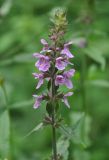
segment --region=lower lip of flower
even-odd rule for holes
[[[60,84],[64,82],[64,81],[63,77],[57,77],[58,84],[59,82]]]

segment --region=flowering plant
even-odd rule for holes
[[[45,120],[46,124],[49,120],[49,122],[52,126],[53,136],[53,160],[57,160],[58,158],[57,150],[56,145],[56,130],[55,130],[57,126],[56,115],[57,109],[56,105],[60,100],[65,103],[65,104],[69,109],[70,107],[67,98],[73,94],[73,92],[69,91],[65,93],[59,91],[59,87],[62,85],[66,86],[69,90],[73,88],[72,80],[71,82],[71,77],[74,76],[75,70],[76,69],[72,68],[68,70],[67,67],[69,65],[73,66],[73,64],[69,61],[74,57],[70,51],[70,47],[72,44],[72,42],[64,42],[63,39],[64,35],[66,31],[67,20],[66,19],[66,14],[64,10],[56,10],[52,19],[53,25],[52,30],[51,28],[49,37],[51,42],[50,45],[45,39],[41,39],[41,43],[43,46],[42,50],[38,53],[34,53],[33,55],[37,60],[36,64],[35,62],[35,67],[37,67],[39,71],[39,73],[33,73],[33,75],[37,80],[38,78],[38,83],[36,87],[36,89],[38,89],[43,85],[45,80],[48,82],[48,90],[46,94],[42,93],[41,95],[33,95],[34,99],[35,97],[34,109],[36,109],[40,107],[42,101],[46,100],[46,109],[48,113],[48,117],[46,116]]]

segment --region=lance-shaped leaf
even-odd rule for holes
[[[68,150],[70,144],[69,139],[65,136],[61,136],[58,141],[57,145],[57,149],[58,153],[62,158],[64,160],[68,160],[69,153]]]
[[[33,133],[39,130],[40,129],[42,129],[44,125],[43,124],[42,122],[40,123],[33,129],[23,138],[25,138],[29,136]]]
[[[61,124],[60,128],[62,132],[63,133],[69,138],[73,141],[73,143],[77,144],[83,147],[84,148],[86,148],[89,144],[90,146],[90,140],[88,136],[90,129],[90,118],[89,116],[85,116],[85,114],[84,113],[80,114],[82,113],[73,113],[71,116],[72,125],[71,127],[63,126]]]

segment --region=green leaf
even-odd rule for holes
[[[59,102],[57,102],[59,101],[55,102],[55,108],[56,112],[58,112],[60,105],[59,107]]]
[[[71,121],[73,126],[72,128],[73,134],[74,132],[72,139],[74,143],[79,144],[83,146],[85,148],[91,144],[89,143],[91,143],[89,138],[89,134],[91,127],[90,122],[91,124],[91,118],[87,115],[85,115],[85,113],[76,112],[72,114],[71,115]]]
[[[33,61],[31,54],[26,54],[22,53],[24,54],[17,55],[7,59],[5,59],[0,62],[0,66],[4,66],[9,65],[15,63],[32,63]]]
[[[52,113],[52,105],[49,101],[46,106],[46,110],[49,115],[53,114]]]
[[[103,55],[102,51],[95,47],[90,47],[85,49],[84,48],[84,53],[95,61],[99,63],[101,66],[102,70],[104,70],[106,63],[105,59]]]
[[[38,131],[38,130],[43,128],[43,126],[44,126],[42,122],[39,124],[32,130],[23,138],[25,138],[29,136],[34,132]]]
[[[1,54],[5,51],[11,46],[12,46],[13,43],[15,39],[14,40],[14,35],[13,34],[9,32],[10,33],[4,34],[4,35],[0,37],[0,45],[1,43],[0,48],[0,54]]]
[[[50,79],[47,85],[48,91],[50,89],[51,85],[51,81]]]
[[[74,142],[74,143],[79,145],[83,147],[84,148],[86,148],[89,144],[90,146],[90,140],[88,136],[89,135],[90,127],[90,118],[89,116],[85,116],[85,114],[83,113],[73,113],[71,116],[72,127],[62,126],[61,124],[60,128],[63,134],[65,135]]]
[[[68,91],[67,87],[63,86],[60,86],[59,89],[60,92],[68,92]]]
[[[82,160],[80,159],[86,160],[90,160],[90,153],[88,151],[82,150],[74,149],[74,155],[73,153],[74,159],[75,160]]]
[[[16,102],[18,103],[9,104],[9,108],[18,108],[31,106],[33,104],[33,100],[24,100],[26,101]]]
[[[105,80],[91,80],[87,82],[86,83],[86,84],[99,87],[109,88],[109,81]]]
[[[62,156],[63,160],[68,160],[69,153],[68,150],[70,144],[69,139],[64,136],[61,136],[58,141],[57,146],[57,150],[59,155]]]
[[[26,54],[28,53],[24,54],[25,53],[21,54],[20,54],[13,57],[13,62],[22,63],[29,63],[33,62],[33,59],[31,54]]]
[[[8,111],[7,110],[3,112],[0,117],[0,156],[4,159],[9,157],[10,147],[10,121]]]

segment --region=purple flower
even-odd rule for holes
[[[67,97],[72,95],[73,93],[74,92],[69,92],[63,96],[62,102],[64,102],[67,107],[70,108],[70,106],[68,102]]]
[[[36,98],[35,103],[33,107],[35,109],[39,108],[40,105],[44,97],[43,95],[37,96],[38,95],[34,95],[32,96]]]
[[[73,85],[71,80],[69,79],[74,75],[75,71],[74,69],[70,69],[69,71],[65,71],[62,75],[57,75],[55,80],[55,84],[56,86],[61,85],[66,85],[68,89],[69,87],[69,89],[73,88]]]
[[[68,58],[73,58],[74,57],[70,51],[69,50],[69,46],[73,43],[71,42],[64,44],[64,48],[62,49],[61,54],[66,56]]]
[[[70,89],[74,87],[73,86],[71,80],[67,78],[62,75],[57,75],[55,80],[55,84],[56,86],[61,85],[65,85],[68,86],[66,87]]]
[[[35,66],[41,71],[45,72],[49,70],[50,66],[50,60],[48,56],[46,56],[39,54],[37,54],[37,53],[33,55],[38,58],[40,59],[36,62]]]
[[[66,71],[62,74],[67,78],[71,78],[73,75],[74,77],[75,69],[71,69],[68,71]]]
[[[56,59],[56,65],[55,65],[58,70],[64,70],[68,63],[66,62],[68,61],[64,61],[66,60],[62,58],[64,57],[59,57],[57,58]]]
[[[39,79],[39,81],[37,85],[36,89],[40,88],[40,87],[44,82],[44,74],[43,73],[37,74],[39,73],[33,73],[33,77],[34,75],[35,79]]]
[[[71,80],[69,79],[74,75],[75,71],[74,69],[70,69],[69,71],[65,71],[63,74],[63,76],[65,80],[64,84],[68,87],[67,88],[71,89],[72,87],[73,89],[73,85]]]
[[[64,79],[63,75],[57,75],[55,80],[55,84],[56,86],[61,85],[63,85],[65,83],[65,79]]]
[[[48,50],[49,48],[48,43],[45,39],[41,39],[41,43],[42,43],[44,47],[43,46],[43,50]]]

